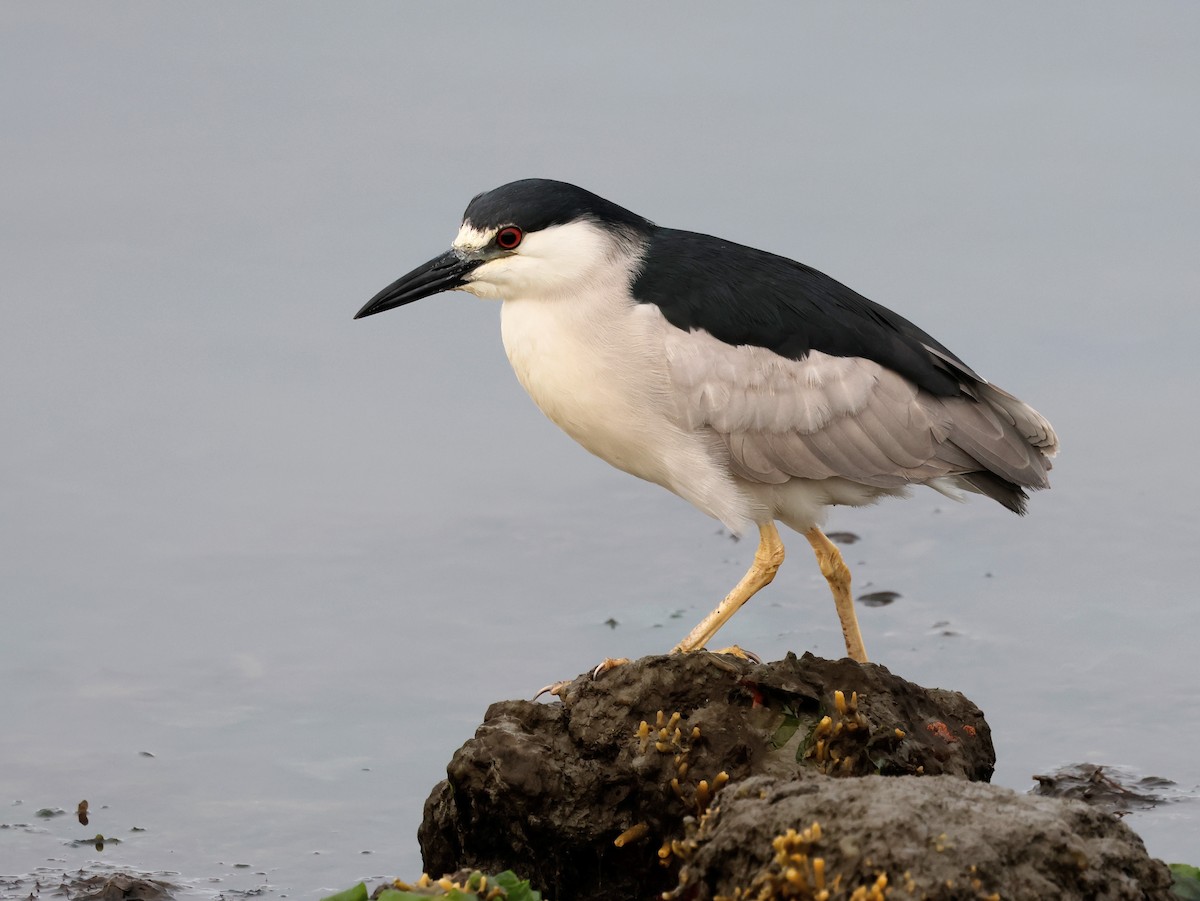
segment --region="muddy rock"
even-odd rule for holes
[[[1142,776],[1125,767],[1080,763],[1062,767],[1052,773],[1034,776],[1035,786],[1030,793],[1044,796],[1076,799],[1112,814],[1121,815],[1137,810],[1146,810],[1187,797],[1172,780],[1155,776]]]
[[[726,789],[680,847],[686,857],[671,897],[677,901],[756,898],[815,898],[823,888],[834,898],[862,897],[870,899],[945,901],[992,898],[1109,901],[1171,898],[1171,875],[1164,864],[1148,856],[1140,839],[1115,817],[1079,802],[1020,795],[1007,789],[948,777],[831,779],[806,776],[791,781],[758,776]]]
[[[178,887],[165,881],[131,873],[118,872],[111,874],[81,875],[64,880],[57,893],[73,901],[170,901]]]
[[[793,656],[769,665],[701,653],[647,658],[619,666],[595,680],[588,674],[561,688],[556,703],[509,701],[493,704],[474,737],[456,753],[427,803],[419,836],[426,872],[437,875],[468,867],[490,872],[513,869],[555,900],[644,898],[675,888],[688,853],[688,825],[700,820],[723,785],[736,786],[755,776],[823,782],[868,780],[877,785],[881,776],[952,776],[948,780],[916,779],[934,785],[989,779],[995,761],[989,730],[979,709],[959,693],[917,687],[880,666]]]

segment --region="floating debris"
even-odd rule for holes
[[[858,597],[858,602],[868,607],[880,607],[889,605],[901,597],[900,593],[893,591],[887,591],[885,590],[866,593]]]
[[[1140,776],[1130,768],[1086,763],[1067,765],[1047,775],[1034,775],[1036,784],[1029,794],[1076,799],[1119,816],[1138,810],[1152,809],[1160,804],[1182,799],[1187,796],[1173,781],[1157,776]]]
[[[860,540],[860,536],[852,532],[845,531],[826,532],[826,537],[831,541],[839,545],[848,545],[856,543]]]
[[[169,901],[179,887],[169,882],[134,873],[119,872],[114,874],[98,874],[81,878],[65,879],[59,890],[73,901],[109,901],[116,898],[125,901]]]

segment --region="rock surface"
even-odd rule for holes
[[[1171,875],[1163,863],[1149,858],[1139,838],[1112,816],[1079,802],[1020,795],[1004,788],[947,777],[880,779],[803,778],[789,781],[757,776],[726,790],[694,834],[673,898],[706,901],[721,898],[757,898],[764,887],[772,898],[808,898],[827,886],[833,898],[850,897],[855,890],[886,886],[887,899],[1058,899],[1062,901],[1108,901],[1170,898]],[[801,879],[815,891],[787,893]],[[815,823],[820,823],[817,839],[802,834]],[[821,886],[816,885],[815,866],[822,868]],[[784,874],[789,866],[794,872],[790,881]]]
[[[177,887],[168,882],[131,873],[118,872],[113,874],[100,874],[64,879],[56,893],[73,901],[170,901]]]
[[[1113,819],[1074,803],[1026,797],[985,785],[995,763],[990,731],[979,709],[959,693],[919,687],[879,666],[792,656],[770,665],[699,653],[647,658],[620,666],[595,679],[585,674],[560,690],[558,703],[509,701],[492,704],[475,736],[456,753],[428,801],[419,835],[426,872],[437,875],[471,867],[491,872],[513,869],[554,901],[651,898],[670,891],[677,898],[810,898],[792,886],[763,895],[754,880],[771,878],[775,837],[796,829],[788,851],[823,861],[828,883],[841,876],[832,898],[847,897],[886,871],[889,898],[1078,897],[1161,897],[1165,866],[1148,858],[1137,837]],[[1022,886],[1056,885],[1048,894],[1014,894],[1003,879],[1021,859],[1030,862]],[[815,820],[828,838],[797,845]],[[1105,894],[1092,889],[1105,882],[1145,894]],[[1086,884],[1091,894],[1070,894]]]

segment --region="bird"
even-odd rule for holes
[[[984,379],[945,346],[905,318],[802,262],[706,234],[667,228],[572,183],[531,177],[478,194],[468,203],[452,247],[383,288],[356,313],[356,320],[456,289],[501,303],[501,339],[518,380],[544,414],[584,448],[616,468],[668,489],[738,535],[756,527],[760,538],[751,567],[733,589],[672,651],[700,651],[739,608],[773,579],[785,556],[777,522],[805,536],[833,595],[849,659],[868,662],[851,592],[851,574],[838,548],[821,530],[831,506],[865,506],[923,484],[959,501],[969,492],[989,497],[1017,514],[1025,514],[1029,490],[1045,489],[1059,440],[1047,419],[1021,400]]]

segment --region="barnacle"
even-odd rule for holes
[[[833,693],[833,715],[824,715],[813,729],[809,737],[809,747],[805,756],[815,762],[818,770],[826,775],[837,776],[859,775],[869,772],[874,768],[865,752],[866,745],[870,737],[870,721],[858,710],[859,696],[853,691],[848,699],[843,691],[838,690]],[[903,738],[903,733],[896,729],[896,739]]]
[[[689,726],[683,714],[677,711],[668,715],[659,709],[653,725],[643,719],[634,733],[639,754],[644,755],[652,750],[663,755],[671,755],[674,774],[663,787],[684,807],[686,813],[702,819],[706,816],[715,795],[728,781],[729,775],[722,770],[710,779],[690,779],[689,775],[695,775],[691,756],[694,746],[703,738],[699,725]],[[676,860],[686,858],[695,846],[694,840],[665,838],[658,851],[659,862],[666,867]],[[620,847],[645,838],[652,829],[648,823],[640,822],[621,833],[614,841]]]
[[[823,837],[822,827],[815,821],[801,832],[791,828],[772,839],[773,858],[754,878],[749,886],[735,888],[732,895],[717,895],[713,901],[886,901],[888,882],[886,874],[878,873],[872,883],[849,890],[841,874],[830,875],[827,860],[815,852]]]

